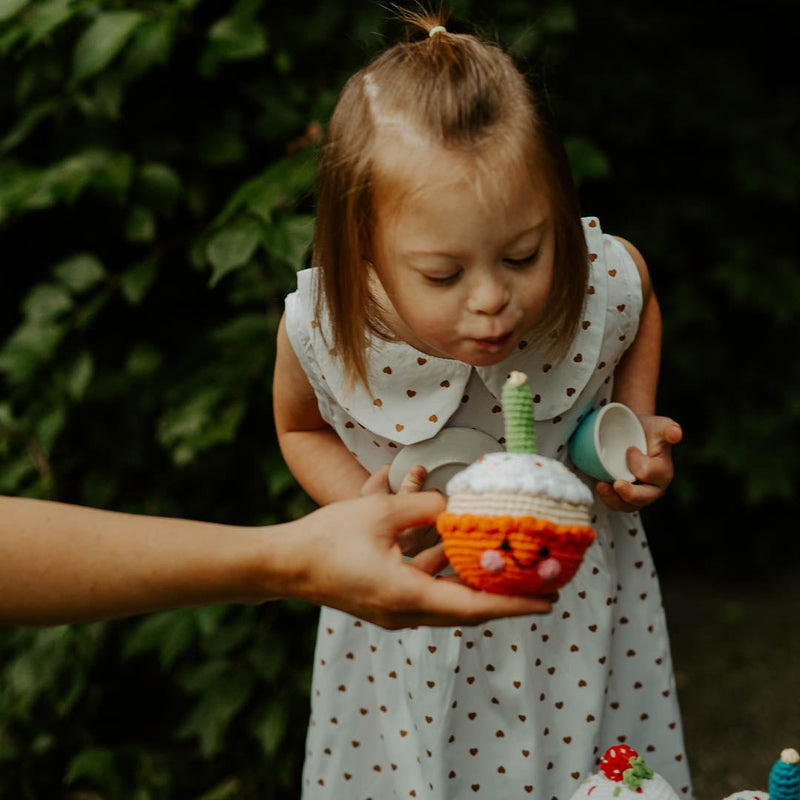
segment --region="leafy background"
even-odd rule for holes
[[[0,298],[0,493],[50,498],[100,507],[253,525],[296,517],[312,508],[282,463],[272,428],[270,396],[274,336],[284,296],[306,258],[313,224],[313,192],[318,144],[341,84],[373,53],[400,36],[387,10],[371,0],[308,0],[300,5],[248,0],[0,0],[0,229],[4,254]],[[454,12],[509,47],[535,75],[559,120],[587,211],[641,248],[651,268],[666,322],[660,408],[683,423],[686,441],[675,452],[679,474],[668,496],[646,515],[651,541],[661,571],[698,794],[703,800],[763,782],[779,748],[800,742],[800,703],[779,691],[796,674],[798,601],[794,512],[798,482],[800,281],[794,233],[800,171],[800,98],[785,56],[795,49],[789,2],[732,0],[703,20],[694,6],[668,8],[622,0],[593,4],[555,0],[460,0]],[[298,603],[275,603],[256,608],[223,606],[86,625],[0,631],[0,797],[151,800],[297,797],[316,610]]]

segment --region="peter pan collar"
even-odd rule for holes
[[[583,222],[591,263],[584,308],[578,331],[564,357],[557,361],[525,341],[521,342],[518,351],[499,364],[489,367],[473,367],[462,362],[428,355],[403,342],[389,342],[374,336],[370,341],[368,353],[369,392],[360,384],[351,389],[347,388],[337,354],[326,347],[315,347],[318,365],[323,373],[328,391],[353,419],[376,434],[404,445],[430,438],[439,432],[459,407],[473,369],[491,394],[499,401],[506,378],[513,369],[526,372],[534,397],[534,420],[547,420],[564,413],[573,405],[595,370],[603,340],[607,287],[602,231],[596,218],[586,218]]]

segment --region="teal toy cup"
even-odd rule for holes
[[[577,468],[596,479],[604,481],[624,480],[634,482],[636,478],[628,467],[626,455],[629,448],[633,446],[646,454],[646,436],[641,424],[632,410],[620,403],[609,403],[590,414],[583,420],[571,438],[569,444],[570,457]]]

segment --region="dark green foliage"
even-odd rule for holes
[[[256,525],[294,517],[312,507],[282,463],[272,429],[270,393],[275,333],[284,297],[307,254],[312,229],[313,189],[319,135],[345,78],[400,31],[382,7],[374,2],[308,0],[306,4],[185,0],[0,0],[0,224],[4,256],[0,297],[0,491],[125,510]],[[797,358],[800,281],[791,230],[798,197],[798,96],[784,54],[793,52],[787,2],[727,4],[725,24],[699,20],[697,12],[615,0],[600,5],[562,0],[475,2],[455,2],[456,15],[509,46],[543,86],[566,140],[587,213],[598,214],[606,229],[633,240],[648,260],[666,320],[661,410],[683,422],[687,441],[676,451],[678,477],[670,494],[647,517],[653,546],[667,567],[684,563],[684,551],[705,567],[713,547],[722,569],[763,567],[798,548],[786,534],[800,466],[792,450],[800,432],[800,374]],[[0,798],[292,798],[298,795],[315,613],[304,606],[284,603],[254,608],[225,607],[173,612],[120,622],[0,633]]]

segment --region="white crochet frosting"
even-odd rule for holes
[[[499,452],[487,454],[453,477],[447,484],[447,494],[451,497],[460,493],[472,492],[477,493],[499,492],[544,495],[556,501],[588,506],[593,502],[592,492],[577,476],[559,461],[535,454]]]
[[[724,800],[769,800],[769,794],[766,790],[762,791],[752,790],[747,790],[745,791],[741,791],[727,796]]]
[[[571,800],[582,800],[587,797],[593,800],[679,800],[679,796],[666,780],[657,773],[643,783],[640,791],[629,787],[625,783],[611,780],[600,773],[592,775],[583,782],[573,794]]]

